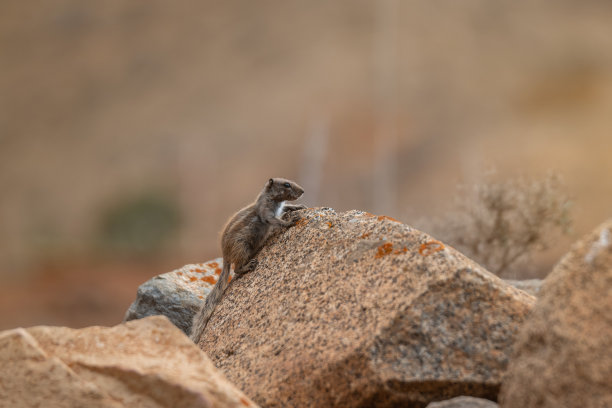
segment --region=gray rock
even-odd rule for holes
[[[538,296],[540,290],[544,280],[539,279],[519,280],[513,280],[505,279],[505,281],[515,287],[528,293],[533,296]]]
[[[489,400],[465,396],[461,396],[448,400],[430,403],[426,408],[496,408],[499,406],[494,402]]]
[[[222,259],[219,258],[203,264],[190,264],[174,271],[159,275],[144,283],[138,288],[137,297],[125,314],[123,322],[155,315],[164,315],[175,325],[185,333],[189,334],[193,317],[203,303],[203,299],[209,292],[217,279],[222,267]]]

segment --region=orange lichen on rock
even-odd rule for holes
[[[364,239],[371,235],[371,233],[369,232],[367,232],[363,234],[359,237],[362,239]]]
[[[406,246],[405,246],[400,249],[395,250],[393,253],[396,254],[406,253],[408,250]]]
[[[219,264],[216,262],[210,262],[206,264],[208,267],[213,268],[218,268]]]
[[[399,221],[391,217],[385,215],[381,215],[377,217],[378,221],[387,220],[389,220],[395,222],[399,222]]]
[[[206,282],[210,284],[215,284],[217,280],[214,276],[207,276],[200,278],[200,280]]]
[[[220,275],[222,271],[222,269],[217,267],[214,272],[216,275]]]
[[[389,243],[385,243],[377,248],[377,252],[375,256],[375,258],[380,258],[393,252],[393,244]]]
[[[436,240],[432,240],[422,244],[419,249],[419,253],[423,256],[427,256],[434,253],[438,252],[444,249],[445,247],[442,243]]]
[[[326,223],[330,229],[331,228],[333,227],[333,223],[331,222],[326,222]]]
[[[193,276],[188,279],[192,282],[193,282],[197,280],[198,279],[197,277],[193,277]]]
[[[183,272],[179,272],[181,271],[177,272],[177,275],[182,276],[183,274]]]
[[[301,218],[296,222],[295,226],[298,227],[303,227],[308,224],[308,220],[305,218]]]

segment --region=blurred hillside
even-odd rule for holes
[[[40,277],[41,266],[79,259],[79,273],[84,265],[128,258],[149,259],[137,279],[166,271],[162,268],[217,257],[217,235],[227,216],[253,199],[269,176],[291,177],[304,185],[306,204],[384,213],[410,224],[416,219],[443,212],[458,182],[478,182],[487,169],[494,166],[501,175],[542,175],[552,168],[564,176],[574,200],[575,233],[582,234],[609,216],[612,205],[612,3],[605,0],[567,1],[399,1],[285,2],[213,1],[197,2],[129,1],[86,2],[65,0],[32,3],[10,0],[0,3],[0,282]],[[541,261],[540,276],[566,248],[562,246]],[[149,268],[154,260],[161,269]]]

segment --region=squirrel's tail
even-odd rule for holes
[[[224,259],[222,272],[212,290],[205,299],[205,303],[198,313],[194,316],[191,329],[190,338],[194,343],[198,344],[201,336],[215,308],[220,301],[228,285],[229,281],[228,282],[230,271],[230,262]]]

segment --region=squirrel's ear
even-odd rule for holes
[[[270,178],[267,184],[268,187],[272,186],[273,182],[273,180],[274,179]]]

